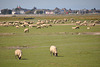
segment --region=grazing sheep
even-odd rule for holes
[[[16,26],[16,28],[19,28],[19,26]]]
[[[92,23],[87,26],[95,26],[95,23]]]
[[[95,26],[95,23],[94,23],[92,24],[91,25],[91,26]]]
[[[51,46],[50,49],[51,57],[53,52],[53,56],[58,56],[57,50],[56,46]]]
[[[75,26],[77,27],[72,27],[72,29],[79,29],[79,26]]]
[[[27,29],[24,29],[24,33],[29,32],[29,28],[25,28]]]
[[[15,59],[17,55],[20,61],[22,55],[22,51],[20,49],[16,49],[18,50],[15,50]]]
[[[92,29],[89,27],[87,27],[87,29]]]
[[[72,29],[76,29],[76,27],[72,27]]]
[[[37,26],[37,29],[41,29],[41,26]]]
[[[77,21],[76,24],[76,25],[80,25],[81,23],[81,21]]]
[[[27,27],[23,24],[19,26],[23,27]]]
[[[40,25],[41,25],[41,22],[38,22],[35,24]]]
[[[52,28],[52,24],[47,24],[47,26],[51,26]]]
[[[48,28],[47,24],[42,24],[41,27],[44,28],[44,27]]]
[[[44,24],[45,22],[43,20],[39,23]]]

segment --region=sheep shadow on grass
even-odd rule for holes
[[[29,60],[27,58],[23,58],[20,60]]]
[[[63,56],[56,56],[59,57],[65,57]]]

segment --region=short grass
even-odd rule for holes
[[[60,19],[64,19],[65,18],[69,20],[73,18],[73,19],[78,21],[79,20],[83,21],[86,20],[88,21],[93,20],[100,20],[100,15],[98,14],[99,15],[95,14],[91,14],[93,15],[85,14],[87,15],[48,15],[50,16],[46,15],[39,15],[41,16],[37,15],[26,15],[28,16],[22,15],[16,15],[15,17],[11,16],[9,17],[3,16],[5,17],[0,17],[0,22],[4,22],[2,21],[6,22],[11,21],[33,21],[37,22],[37,20],[46,20],[44,19],[48,20],[52,20],[57,19],[55,20]],[[26,19],[25,20],[25,18],[26,18]]]
[[[72,33],[76,33],[91,32],[100,32],[100,25],[96,25],[95,27],[91,27],[91,29],[89,30],[86,29],[86,26],[81,26],[80,29],[72,30],[72,27],[76,25],[53,25],[53,27],[45,28],[42,29],[30,28],[30,32],[29,33],[25,33],[23,32],[24,28],[20,28],[18,29],[15,27],[9,26],[11,27],[1,27],[0,25],[0,67],[100,67],[100,35],[81,35],[73,34],[72,36]],[[100,20],[100,15],[83,15],[81,16],[51,16],[33,17],[31,17],[35,19],[24,20],[27,21],[37,21],[38,19],[42,20],[46,19],[50,20],[51,19],[62,19],[66,18],[69,19],[73,18],[76,20],[82,20],[80,21],[89,20]],[[29,17],[25,17],[19,16],[21,17],[0,17],[0,22],[5,21],[18,21],[16,20],[23,21],[24,19],[25,18],[31,18]],[[21,47],[25,47],[20,49],[23,51],[22,60],[15,59],[14,52],[16,48],[12,48],[15,47],[19,47],[17,46]],[[49,51],[49,47],[52,45],[53,45],[57,46],[58,50],[58,57],[51,56]],[[27,47],[29,48],[26,48]]]
[[[100,32],[100,26],[98,25],[89,30],[86,29],[86,26],[81,27],[80,29],[72,30],[71,27],[75,25],[55,25],[52,27],[41,29],[31,28],[29,33],[25,33],[23,32],[24,28],[21,28],[17,29],[14,27],[0,27],[0,67],[100,67],[100,35],[78,35],[76,34],[74,35],[68,33],[74,32],[72,33],[81,32]],[[15,59],[14,52],[16,50],[9,47],[17,47],[15,46],[24,47],[33,47],[31,48],[25,48],[21,49],[23,53],[22,58],[22,60]],[[53,45],[57,46],[58,50],[58,57],[51,56],[49,51],[49,47],[52,45]],[[15,33],[10,35],[9,34],[9,33]],[[4,35],[2,34],[7,33]],[[66,32],[67,34],[64,33]]]

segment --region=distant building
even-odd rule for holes
[[[19,6],[16,7],[18,8],[13,9],[12,12],[13,16],[15,14],[25,14],[25,10]]]
[[[49,10],[45,11],[45,14],[54,14],[56,13],[52,10]]]
[[[43,9],[36,9],[34,12],[34,14],[45,14],[45,10]]]
[[[0,13],[1,15],[1,11],[0,9]]]

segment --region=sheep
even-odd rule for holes
[[[41,26],[37,26],[37,29],[41,29]]]
[[[75,26],[77,27],[72,27],[72,29],[79,29],[79,26]]]
[[[25,28],[27,29],[24,29],[24,33],[29,32],[29,28]]]
[[[45,22],[42,20],[40,23],[40,24],[44,24]]]
[[[76,24],[76,25],[80,25],[81,23],[81,21],[77,21]]]
[[[91,25],[91,26],[95,26],[95,23],[94,23],[92,24]]]
[[[47,26],[51,26],[52,28],[52,24],[47,24]]]
[[[15,57],[16,59],[16,55],[19,59],[20,60],[22,55],[22,51],[20,49],[16,49],[18,50],[15,50]]]
[[[16,26],[16,28],[19,28],[19,26]]]
[[[76,29],[76,27],[72,27],[72,29]]]
[[[23,24],[19,26],[23,27],[27,27]]]
[[[95,26],[95,23],[91,23],[91,24],[88,25],[90,26]]]
[[[35,24],[40,25],[41,25],[41,22],[38,22]]]
[[[92,29],[89,27],[87,27],[87,29]]]
[[[42,24],[41,27],[44,28],[44,27],[48,28],[47,24]]]
[[[50,46],[50,52],[52,57],[52,52],[53,54],[53,56],[58,56],[58,54],[56,46]]]

